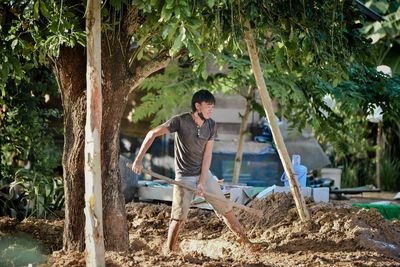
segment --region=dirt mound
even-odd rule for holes
[[[132,267],[139,266],[144,267],[165,266],[169,266],[173,267],[178,266],[197,266],[220,267],[236,266],[237,267],[244,265],[234,264],[230,261],[213,260],[198,253],[189,253],[182,255],[177,254],[165,255],[160,255],[158,251],[152,251],[148,250],[144,251],[136,251],[131,249],[126,252],[117,252],[107,251],[105,254],[106,267]],[[85,258],[85,253],[74,252],[66,253],[62,251],[55,251],[48,262],[49,266],[56,267],[64,267],[68,266],[79,267],[86,267]],[[260,267],[265,265],[256,265]]]
[[[374,209],[369,210],[356,208],[349,205],[323,204],[316,204],[307,199],[306,202],[311,216],[311,220],[307,222],[301,222],[298,216],[294,201],[291,194],[278,193],[261,200],[254,200],[253,207],[263,212],[263,217],[255,228],[257,222],[256,218],[249,216],[243,212],[239,214],[239,218],[248,230],[254,229],[251,238],[263,242],[265,241],[269,243],[268,248],[270,250],[284,251],[289,253],[303,250],[313,251],[317,250],[322,252],[331,251],[346,251],[369,250],[374,251],[395,257],[400,255],[400,225],[398,221],[391,222],[386,220]]]
[[[316,204],[306,197],[306,202],[312,219],[307,222],[301,222],[298,216],[294,201],[291,194],[278,193],[261,200],[256,200],[252,203],[252,207],[262,211],[264,215],[260,221],[249,213],[241,211],[235,211],[243,225],[251,236],[252,241],[259,245],[256,252],[250,248],[245,248],[236,242],[236,238],[213,212],[199,209],[191,209],[188,220],[181,231],[181,254],[186,255],[197,252],[210,258],[220,260],[250,264],[268,263],[274,265],[275,261],[268,259],[273,253],[278,258],[282,257],[282,253],[289,255],[296,255],[298,259],[304,254],[303,262],[308,257],[314,258],[322,263],[331,259],[340,260],[345,254],[350,262],[357,259],[361,262],[369,256],[379,260],[373,262],[373,266],[380,260],[387,265],[391,265],[392,259],[398,259],[400,243],[400,224],[396,221],[391,222],[387,221],[375,210],[364,210],[347,205],[329,204]],[[133,203],[127,206],[128,219],[130,223],[130,237],[132,249],[143,250],[154,250],[162,251],[166,240],[170,213],[170,207],[166,205],[154,205]],[[320,258],[320,252],[330,256],[325,259]],[[295,258],[289,258],[288,266],[292,264]]]
[[[171,211],[171,207],[164,204],[157,205],[145,203],[129,203],[126,207],[129,231],[135,231],[135,234],[146,237],[148,235],[150,240],[153,235],[163,237],[163,244],[167,235],[167,234]],[[182,237],[195,235],[196,237],[201,239],[205,238],[209,239],[220,235],[225,229],[224,223],[217,217],[215,213],[207,210],[197,209],[190,209],[187,222],[183,226],[181,232]]]
[[[262,211],[264,217],[259,221],[248,213],[234,210],[249,234],[252,230],[251,239],[256,245],[245,246],[235,241],[235,237],[213,212],[199,209],[191,209],[188,220],[182,229],[180,237],[180,252],[176,254],[166,254],[164,247],[167,236],[171,210],[170,206],[145,203],[131,203],[126,206],[129,229],[130,249],[126,252],[106,252],[106,266],[299,266],[313,266],[317,265],[332,266],[399,266],[400,223],[396,221],[387,221],[375,210],[365,210],[342,204],[317,204],[305,199],[312,219],[307,222],[300,222],[293,199],[290,194],[279,193],[271,195],[264,199],[254,201],[251,206]],[[33,233],[47,244],[56,244],[53,249],[61,248],[62,229],[63,221],[27,220],[15,227],[15,222],[0,218],[0,230],[14,227],[20,230]],[[55,251],[49,261],[49,266],[85,266],[85,254],[74,252],[66,254],[61,251]]]

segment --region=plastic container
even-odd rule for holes
[[[299,186],[302,187],[306,187],[307,181],[307,174],[308,170],[306,166],[302,165],[300,165],[301,159],[300,155],[293,155],[292,158],[292,163],[294,171],[298,178]],[[290,187],[288,179],[285,172],[284,172],[281,177],[281,181],[284,182],[284,186],[286,187]]]
[[[307,167],[306,167],[302,165],[296,165],[294,166],[293,166],[295,174],[297,175],[300,188],[301,187],[306,187],[307,177]],[[289,182],[285,172],[284,172],[281,177],[281,181],[284,182],[284,186],[286,187],[290,187],[289,184]]]
[[[321,178],[329,178],[335,181],[333,187],[336,188],[341,188],[341,177],[342,169],[336,168],[322,168],[321,171]]]

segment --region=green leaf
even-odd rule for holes
[[[177,37],[179,38],[176,38],[173,44],[173,45],[169,51],[169,55],[172,56],[174,56],[180,49],[182,45],[182,43],[181,38]]]
[[[18,43],[18,39],[14,39],[12,43],[11,42],[11,47],[14,51],[14,49]]]
[[[141,47],[137,55],[137,59],[140,60],[143,58],[143,53],[144,49],[142,48]]]
[[[175,39],[173,45],[169,51],[170,56],[174,56],[181,48],[182,46],[182,42],[184,38],[182,33],[178,35]]]
[[[165,25],[163,30],[162,33],[162,38],[165,39],[166,39],[166,37],[170,34],[173,29],[173,25],[169,24]]]
[[[171,9],[171,11],[174,7],[174,0],[166,0],[166,4],[165,8]]]
[[[164,22],[168,21],[171,17],[172,15],[173,9],[170,9],[166,7],[165,6],[162,10],[160,19],[159,20],[160,22]]]
[[[40,0],[40,8],[41,14],[47,18],[50,18],[50,15],[48,9],[46,5],[46,2],[44,0]]]
[[[186,30],[184,26],[182,25],[180,28],[180,36],[182,43],[186,38]]]
[[[332,86],[335,87],[339,84],[339,79],[335,78],[332,83]]]
[[[40,1],[39,0],[36,0],[35,4],[34,2],[34,18],[37,19],[39,18],[39,5]]]

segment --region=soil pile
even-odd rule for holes
[[[166,240],[171,209],[169,205],[159,205],[144,203],[131,203],[126,206],[129,229],[130,248],[128,252],[106,252],[106,266],[299,266],[356,266],[399,266],[400,258],[400,223],[396,221],[387,221],[375,210],[364,210],[344,204],[317,204],[305,199],[312,219],[307,222],[300,222],[293,199],[290,194],[278,193],[261,200],[255,200],[251,206],[263,212],[263,218],[259,221],[248,213],[234,211],[250,235],[251,241],[257,244],[250,246],[239,244],[234,236],[213,212],[199,209],[190,209],[188,222],[183,227],[180,237],[180,253],[166,254],[164,246]],[[44,231],[55,231],[46,239],[52,239],[57,246],[61,246],[62,221],[49,222],[36,220],[39,222],[25,222],[25,227],[16,227],[33,233],[41,239],[47,241],[38,228],[49,229]],[[85,266],[84,254],[75,252],[67,254],[56,250],[49,261],[50,266]],[[13,222],[6,223],[0,218],[0,232],[2,225],[12,225]]]
[[[266,199],[258,200],[253,201],[253,207],[257,209],[262,210],[264,215],[259,224],[254,230],[251,236],[252,240],[266,241],[269,243],[268,248],[270,250],[284,251],[290,253],[298,251],[313,251],[317,250],[323,252],[369,250],[395,257],[400,255],[400,223],[396,221],[391,222],[384,219],[377,210],[373,209],[369,210],[356,208],[349,205],[325,204],[316,204],[311,202],[310,199],[306,199],[311,218],[309,222],[301,222],[298,216],[294,201],[291,194],[279,193],[268,196]],[[239,217],[247,229],[251,229],[258,221],[253,217],[249,217],[248,214],[240,213]]]

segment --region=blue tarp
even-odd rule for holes
[[[275,184],[278,185],[282,185],[280,179],[283,169],[280,159],[277,153],[271,152],[266,153],[244,153],[242,158],[241,173],[240,171],[239,183],[243,183],[252,186],[267,187]],[[224,179],[225,182],[232,182],[232,177],[235,157],[236,153],[214,152],[213,155],[211,167],[211,171],[220,179]]]

